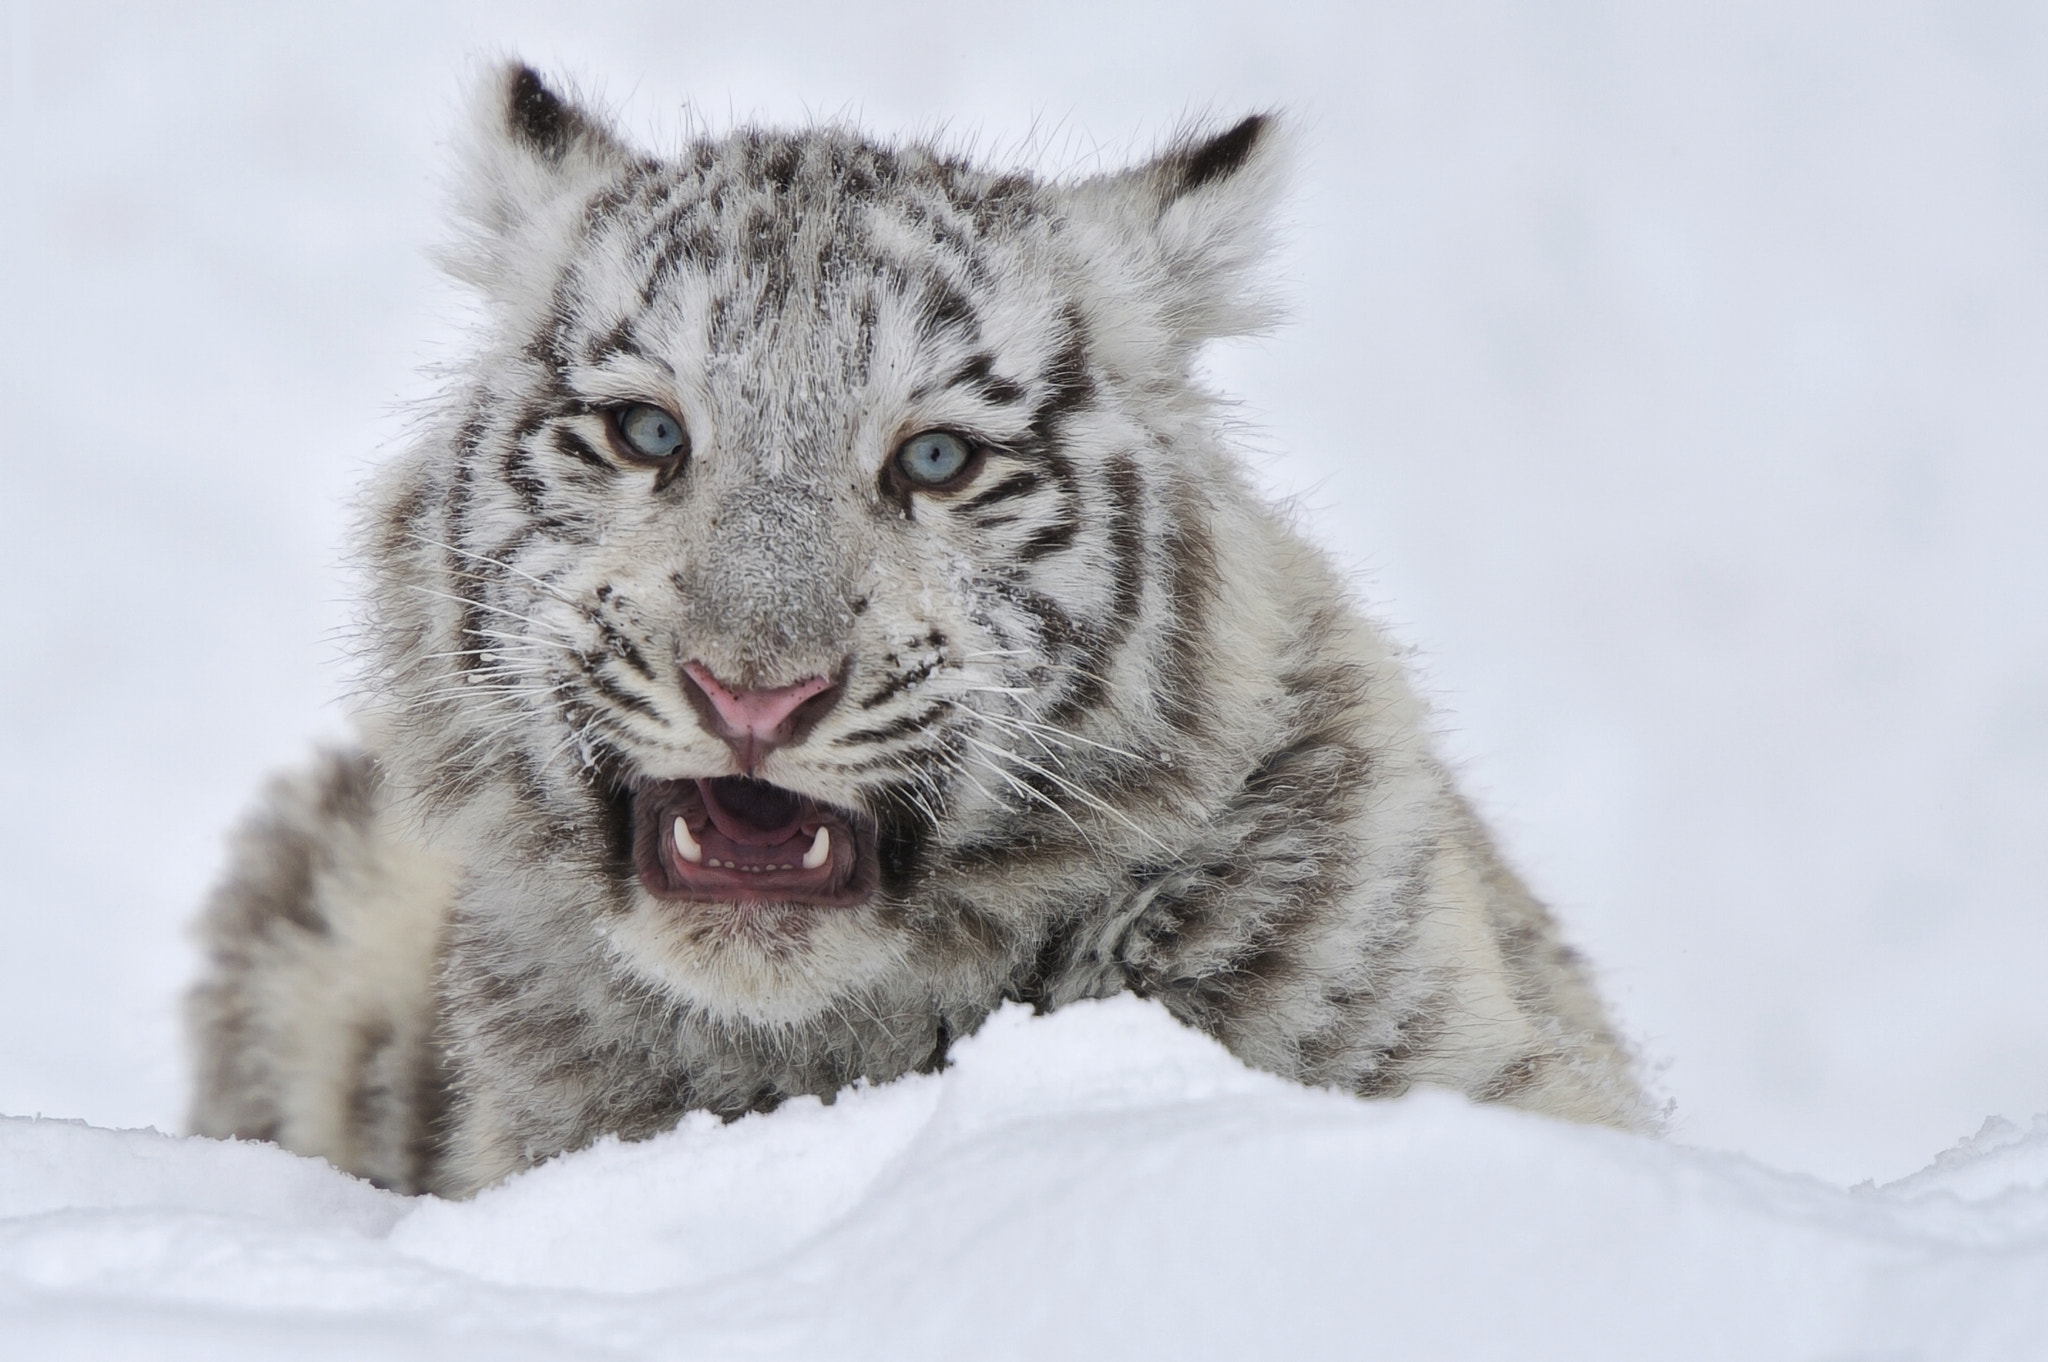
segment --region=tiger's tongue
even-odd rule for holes
[[[779,787],[742,777],[724,777],[698,781],[707,814],[718,831],[738,845],[773,846],[796,836],[808,801]]]

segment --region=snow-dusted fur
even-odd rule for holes
[[[214,961],[192,1004],[201,1070],[195,1128],[283,1141],[395,1186],[461,1195],[607,1132],[643,1137],[697,1107],[731,1115],[935,1066],[1005,998],[1042,1007],[1133,989],[1267,1070],[1372,1096],[1426,1082],[1583,1121],[1647,1122],[1628,1064],[1578,963],[1453,790],[1392,645],[1354,609],[1330,564],[1252,491],[1189,368],[1201,343],[1263,322],[1252,278],[1281,185],[1279,132],[1269,117],[1178,140],[1138,169],[1067,184],[987,171],[923,145],[880,145],[839,127],[730,133],[662,160],[637,153],[523,67],[505,68],[479,98],[455,269],[486,302],[479,348],[422,439],[378,477],[361,544],[373,571],[363,747],[279,784],[246,832],[203,926]],[[634,801],[666,783],[743,773],[683,667],[759,692],[830,677],[835,698],[802,736],[768,752],[751,773],[869,830],[877,884],[854,906],[679,901],[652,893],[634,859]],[[977,461],[957,486],[906,484],[895,453],[911,435],[938,429],[972,443]],[[637,459],[618,434],[631,403],[672,412],[688,435],[673,458]]]

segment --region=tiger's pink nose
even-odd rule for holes
[[[750,772],[771,750],[800,741],[811,725],[836,701],[837,682],[817,675],[785,686],[769,689],[735,691],[721,682],[701,663],[688,662],[682,668],[701,694],[703,702],[697,707],[711,729],[731,747],[744,770]]]

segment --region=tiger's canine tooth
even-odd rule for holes
[[[700,864],[704,861],[701,847],[692,836],[683,818],[676,817],[673,824],[674,841],[678,854],[687,862]]]
[[[801,859],[801,867],[807,870],[816,869],[825,864],[831,852],[829,828],[821,826],[817,830],[810,848]]]

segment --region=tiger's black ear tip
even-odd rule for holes
[[[524,63],[514,63],[509,71],[504,86],[506,95],[505,114],[507,127],[511,134],[536,152],[559,158],[580,129],[581,120],[575,111],[547,85],[538,72]]]
[[[1272,114],[1256,113],[1246,117],[1229,129],[1189,148],[1182,159],[1180,192],[1186,193],[1216,180],[1225,179],[1239,171],[1250,158],[1255,147],[1267,136],[1276,121]]]

